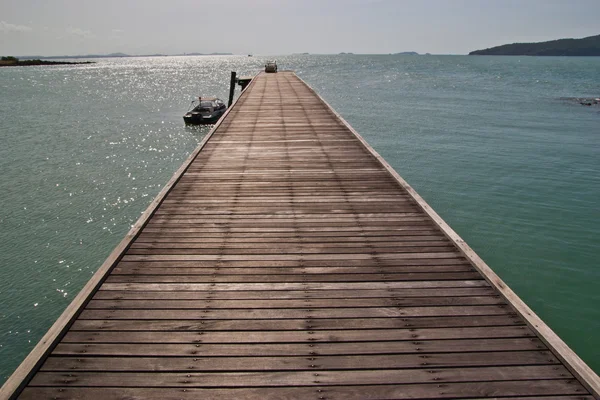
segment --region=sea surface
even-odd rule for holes
[[[600,58],[353,55],[295,55],[277,57],[280,69],[292,69],[333,106],[477,252],[596,372],[600,370],[600,107],[586,107],[565,98],[600,97]],[[0,384],[8,377],[77,294],[180,165],[208,132],[208,128],[190,128],[183,125],[182,115],[197,95],[214,95],[227,100],[230,71],[253,76],[264,64],[266,57],[206,56],[102,59],[91,65],[0,68]]]

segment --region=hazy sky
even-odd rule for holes
[[[472,50],[513,42],[550,40],[565,37],[582,37],[600,34],[600,0],[246,0],[0,0],[0,55],[66,55],[121,52],[132,54],[202,52],[229,52],[237,54],[275,55],[301,52],[320,53],[391,53],[405,51],[429,52],[436,54],[465,54]]]

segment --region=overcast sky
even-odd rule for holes
[[[229,52],[237,54],[273,55],[303,52],[318,53],[392,53],[406,51],[439,54],[465,54],[472,50],[508,43],[549,40],[565,37],[582,37],[600,34],[600,0],[253,0],[0,0],[0,55],[67,55],[121,52],[132,54],[211,52]]]

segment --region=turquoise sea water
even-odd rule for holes
[[[292,69],[321,95],[396,169],[507,283],[595,370],[600,373],[600,130],[600,107],[584,107],[561,97],[600,97],[600,58],[421,56],[300,55],[278,57],[279,69]],[[228,56],[101,59],[89,66],[28,67],[0,68],[0,384],[8,377],[75,296],[209,129],[185,128],[182,117],[192,99],[199,94],[227,98],[230,70],[246,75],[259,71],[265,58]]]

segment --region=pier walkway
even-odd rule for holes
[[[372,399],[497,398],[592,399],[598,395],[599,379],[499,278],[437,215],[318,95],[292,72],[258,75],[213,131],[177,173],[114,252],[4,387],[0,395],[29,399]]]

